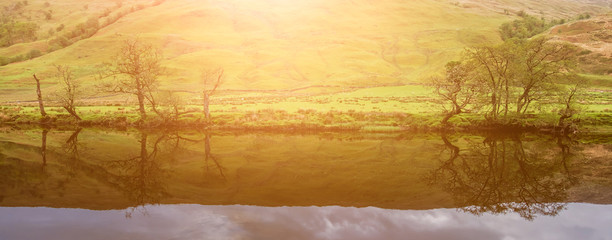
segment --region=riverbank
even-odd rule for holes
[[[152,129],[157,128],[224,130],[303,131],[344,131],[369,132],[437,131],[522,131],[552,133],[572,133],[576,132],[597,133],[612,133],[612,112],[591,112],[578,114],[570,120],[571,124],[565,129],[557,128],[558,114],[529,114],[519,118],[514,118],[493,123],[476,114],[462,114],[454,117],[449,121],[449,125],[445,126],[440,123],[443,115],[439,113],[432,113],[414,114],[399,112],[353,111],[339,111],[335,110],[321,111],[310,109],[291,112],[283,110],[265,109],[253,111],[231,111],[213,112],[211,118],[208,122],[200,111],[184,114],[177,118],[168,116],[164,117],[150,113],[143,122],[133,106],[114,106],[84,107],[79,110],[81,120],[77,120],[58,107],[47,107],[48,116],[41,117],[36,107],[5,106],[0,108],[0,123],[6,125],[39,125],[51,127],[73,126],[88,127]]]

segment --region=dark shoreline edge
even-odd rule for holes
[[[367,129],[368,126],[333,126],[309,124],[263,125],[208,124],[204,122],[187,122],[183,121],[165,122],[156,121],[144,122],[110,121],[51,121],[43,119],[39,121],[15,122],[6,121],[0,123],[0,127],[8,127],[22,129],[40,128],[47,129],[62,129],[91,128],[124,131],[132,129],[143,131],[196,131],[200,132],[215,131],[244,132],[295,133],[323,133],[327,132],[348,133],[366,133],[370,134],[383,133],[425,133],[448,134],[460,133],[483,134],[492,134],[513,135],[525,133],[529,133],[556,136],[595,135],[612,135],[607,129],[601,132],[596,125],[580,126],[572,126],[571,131],[552,125],[528,126],[517,124],[484,123],[465,126],[443,126],[417,125],[393,126],[394,129],[377,130],[373,129]]]

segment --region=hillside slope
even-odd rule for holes
[[[441,0],[412,1],[392,0],[382,2],[366,0],[307,1],[255,0],[210,1],[174,0],[130,14],[100,30],[90,38],[79,41],[68,47],[25,62],[15,63],[0,67],[0,100],[34,99],[32,74],[37,73],[43,80],[43,89],[53,90],[53,64],[66,64],[72,67],[77,78],[84,81],[86,86],[93,86],[97,65],[111,60],[118,50],[122,39],[137,36],[162,48],[165,58],[164,63],[170,74],[164,77],[161,88],[175,90],[192,90],[198,88],[200,71],[204,68],[223,67],[227,73],[222,89],[290,89],[315,85],[360,86],[400,85],[420,82],[441,69],[446,62],[457,57],[458,53],[465,47],[500,41],[497,31],[499,25],[516,17],[504,13],[505,5],[511,10],[524,8],[542,16],[560,17],[574,15],[584,12],[600,13],[608,9],[595,1],[553,0],[542,3],[531,1],[490,1],[470,0],[457,2]]]
[[[607,14],[584,20],[557,26],[551,29],[549,34],[555,39],[561,41],[569,42],[583,49],[579,54],[581,65],[584,70],[595,74],[604,75],[612,75],[612,14]]]

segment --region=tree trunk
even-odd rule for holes
[[[203,93],[203,110],[205,115],[205,119],[208,121],[210,121],[209,103],[209,95],[205,90]]]
[[[33,76],[36,82],[37,88],[37,95],[39,106],[40,112],[43,118],[44,117],[47,115],[44,109],[44,106],[42,98],[42,94],[40,88],[40,82],[38,78],[37,78],[35,74],[33,74]]]
[[[78,120],[80,121],[82,120],[78,115],[75,110],[74,107],[70,107],[64,106],[64,109],[74,117]]]
[[[441,123],[442,125],[446,125],[448,124],[448,120],[452,117],[458,114],[462,113],[461,108],[460,108],[456,106],[455,109],[452,110],[448,112],[444,118],[442,119]]]
[[[505,102],[504,111],[504,117],[507,116],[509,108],[510,95],[509,90],[509,84],[507,78],[505,81],[505,99],[504,104]]]
[[[559,119],[558,125],[563,133],[567,133],[566,129],[567,130],[569,130],[569,126],[566,126],[565,121],[566,119],[571,118],[574,114],[571,105],[572,100],[576,92],[576,88],[572,89],[568,97],[564,102],[565,102],[565,107],[566,107],[564,111],[561,115]]]
[[[491,97],[492,109],[491,114],[492,112],[492,119],[496,121],[497,119],[498,110],[497,99],[495,92],[494,92]],[[496,91],[495,89],[494,91]]]
[[[139,111],[141,119],[141,120],[145,120],[147,116],[146,115],[145,103],[144,94],[141,92],[140,91],[137,95],[138,100],[139,104]]]
[[[572,117],[573,114],[568,114],[564,113],[564,115],[563,113],[559,119],[558,124],[559,127],[564,128],[565,128],[565,119],[567,119],[571,117]]]
[[[527,92],[526,91],[525,93],[526,89],[517,100],[517,109],[516,113],[519,114],[526,112],[527,106],[529,103],[529,97]]]

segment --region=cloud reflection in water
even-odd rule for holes
[[[477,216],[452,209],[414,210],[390,210],[371,207],[359,208],[330,206],[326,207],[268,207],[246,206],[157,205],[138,209],[128,218],[124,217],[126,210],[95,211],[79,209],[27,208],[0,208],[0,239],[199,239],[611,239],[612,231],[606,224],[612,222],[612,216],[603,213],[612,211],[612,205],[569,204],[568,209],[555,217],[541,217],[531,221],[526,221],[517,214],[495,215],[485,214]]]

